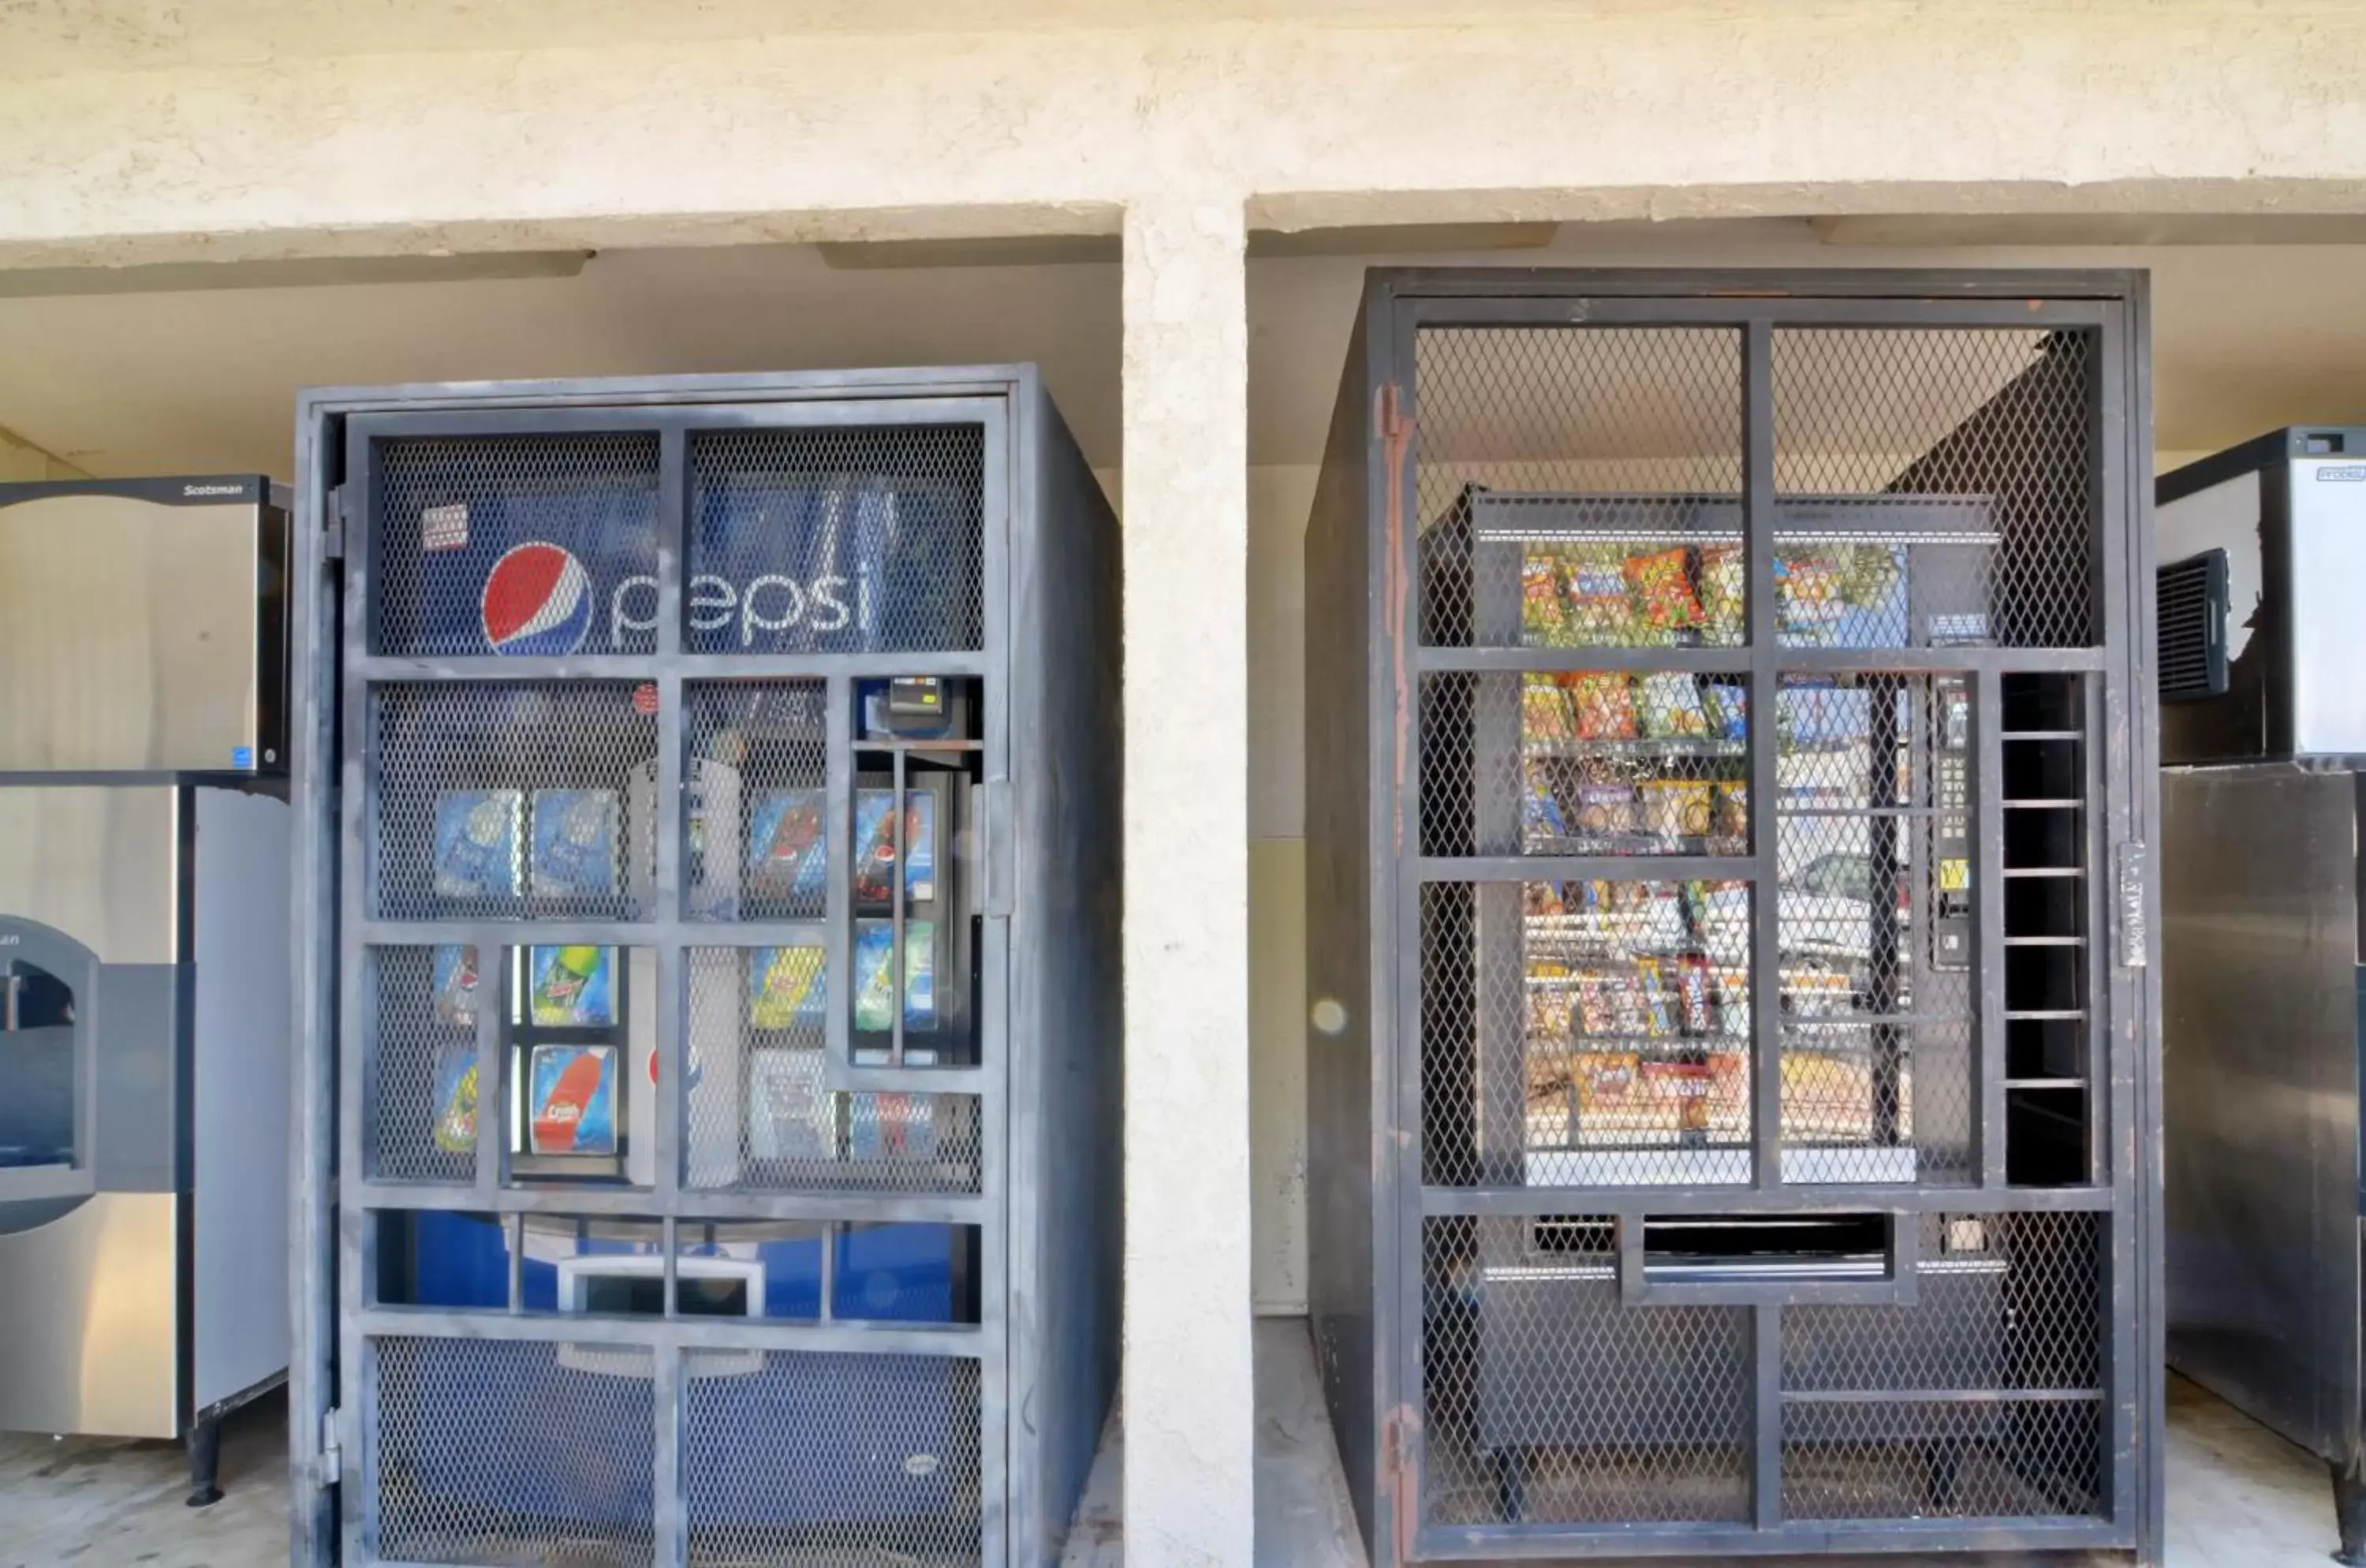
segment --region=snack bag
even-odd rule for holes
[[[1522,692],[1522,721],[1524,741],[1566,741],[1574,738],[1569,693],[1549,674],[1527,673],[1524,678]]]
[[[1774,564],[1779,626],[1783,634],[1797,640],[1822,642],[1830,639],[1848,608],[1843,593],[1844,575],[1839,563],[1828,553],[1777,554]]]
[[[1709,735],[1714,739],[1732,742],[1746,741],[1748,722],[1748,689],[1741,683],[1727,682],[1709,682],[1703,688]]]
[[[1626,558],[1615,546],[1573,547],[1563,555],[1571,642],[1580,645],[1626,645],[1637,640],[1638,626],[1625,571]]]
[[[1688,577],[1685,548],[1680,547],[1628,558],[1624,564],[1624,573],[1642,624],[1664,633],[1699,627],[1704,610]]]
[[[1678,977],[1679,1015],[1682,1032],[1690,1037],[1717,1033],[1717,1015],[1710,968],[1705,953],[1686,953],[1679,962]]]
[[[1578,786],[1577,818],[1580,833],[1589,836],[1612,836],[1635,831],[1635,795],[1632,786],[1621,784],[1585,784]]]
[[[1532,766],[1527,769],[1523,795],[1523,819],[1524,838],[1532,840],[1568,837],[1569,829],[1549,781],[1541,769]]]
[[[1550,556],[1532,553],[1523,558],[1521,570],[1523,641],[1529,646],[1563,647],[1571,641],[1567,621],[1567,604],[1557,562]]]
[[[749,962],[749,1023],[753,1028],[762,1030],[817,1029],[823,1026],[826,992],[824,953],[819,946],[805,945],[759,949]]]
[[[1748,785],[1730,782],[1716,785],[1709,832],[1712,837],[1741,841],[1746,840],[1749,831],[1748,810]]]
[[[1577,738],[1593,741],[1637,739],[1638,722],[1633,690],[1628,677],[1621,673],[1583,672],[1561,678],[1569,689]]]
[[[1739,545],[1703,546],[1697,554],[1701,623],[1712,642],[1741,642],[1746,626],[1746,557]]]
[[[1675,1032],[1665,978],[1659,959],[1644,958],[1636,962],[1635,991],[1640,1007],[1646,1032],[1654,1037],[1664,1037]]]
[[[1709,722],[1699,688],[1691,675],[1674,672],[1659,672],[1639,677],[1638,701],[1644,735],[1653,739],[1706,739],[1709,733]]]
[[[1582,1054],[1572,1065],[1580,1114],[1604,1114],[1630,1108],[1639,1077],[1639,1057],[1636,1053],[1601,1052]]]
[[[1609,987],[1609,976],[1598,971],[1583,971],[1576,976],[1576,1003],[1572,1016],[1579,1033],[1585,1035],[1605,1035],[1617,1032],[1617,1022]]]
[[[1715,799],[1715,786],[1707,781],[1663,779],[1646,781],[1638,786],[1644,829],[1672,844],[1680,840],[1706,837],[1711,829]]]

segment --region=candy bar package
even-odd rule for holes
[[[1659,959],[1642,958],[1637,961],[1632,984],[1644,1025],[1643,1032],[1654,1037],[1664,1037],[1677,1032],[1675,1013],[1671,1005],[1669,980]]]
[[[1521,570],[1523,640],[1529,646],[1564,647],[1572,640],[1567,621],[1567,605],[1558,564],[1550,556],[1532,553],[1524,558]]]
[[[1572,1011],[1572,1021],[1578,1033],[1584,1035],[1608,1035],[1617,1032],[1617,1023],[1609,987],[1610,976],[1601,971],[1581,971],[1574,977],[1574,1005]]]
[[[1696,953],[1684,955],[1678,962],[1677,975],[1678,1019],[1682,1032],[1688,1036],[1705,1036],[1717,1032],[1717,1013],[1712,976],[1707,955]]]
[[[892,789],[864,789],[857,791],[855,804],[855,839],[857,852],[853,866],[853,897],[860,906],[888,906],[892,901],[896,850],[890,804]],[[925,791],[907,790],[903,827],[907,861],[905,897],[907,903],[927,902],[934,899],[935,796]]]
[[[1583,784],[1577,787],[1577,822],[1580,834],[1590,836],[1612,836],[1630,833],[1636,829],[1636,797],[1633,786],[1622,784]]]
[[[1698,552],[1699,595],[1705,640],[1719,644],[1741,642],[1745,627],[1746,583],[1746,559],[1742,547],[1732,545],[1704,546]]]
[[[472,1035],[477,1026],[479,974],[478,951],[472,944],[444,943],[433,949],[431,982],[432,1004],[437,1022],[449,1029]]]
[[[1532,763],[1527,771],[1523,793],[1523,840],[1532,847],[1539,842],[1569,836],[1569,828],[1544,770]]]
[[[1706,739],[1709,733],[1709,722],[1699,687],[1691,675],[1675,672],[1661,672],[1645,675],[1638,679],[1638,704],[1644,735],[1652,739]]]
[[[1682,779],[1646,780],[1637,786],[1642,829],[1672,845],[1677,840],[1705,837],[1710,832],[1715,801],[1715,786],[1708,782]]]
[[[1630,679],[1622,673],[1581,672],[1564,678],[1569,687],[1577,737],[1590,740],[1621,740],[1638,738],[1637,711]]]
[[[746,894],[750,900],[773,905],[793,905],[817,913],[826,892],[827,853],[822,829],[826,794],[821,788],[798,788],[757,794],[749,803]]]
[[[1710,682],[1704,684],[1702,692],[1710,737],[1721,740],[1738,743],[1746,740],[1748,723],[1748,691],[1746,685],[1732,682]]]
[[[539,1155],[614,1156],[618,1151],[615,1113],[616,1055],[613,1046],[582,1044],[541,1044],[532,1050],[529,1066],[527,1113],[530,1152]]]
[[[614,982],[614,949],[592,945],[533,946],[529,961],[532,1022],[540,1027],[591,1028],[613,1027],[616,1021]]]
[[[749,959],[749,1021],[751,1028],[767,1031],[804,1030],[817,1032],[826,1027],[825,950],[813,944],[753,949]]]
[[[554,897],[615,895],[619,886],[619,797],[615,791],[593,789],[548,789],[535,792],[532,802],[532,852],[529,879],[530,890],[538,897]]]
[[[1562,742],[1575,738],[1569,693],[1549,674],[1528,673],[1525,676],[1522,691],[1522,718],[1523,740],[1529,742]]]
[[[748,1057],[747,1119],[749,1157],[758,1160],[817,1160],[836,1157],[831,1097],[824,1090],[823,1053],[817,1048],[764,1048],[752,1051]]]
[[[450,790],[438,796],[435,807],[434,891],[439,898],[467,901],[517,898],[522,890],[524,794],[518,790]]]
[[[1627,577],[1625,553],[1616,546],[1584,546],[1565,547],[1562,558],[1572,642],[1580,645],[1627,645],[1637,641],[1639,630]]]
[[[1681,547],[1629,557],[1624,564],[1624,572],[1641,624],[1662,634],[1696,630],[1703,620],[1703,608],[1689,579],[1685,548]]]
[[[439,1050],[435,1066],[434,1115],[430,1135],[435,1147],[449,1154],[472,1154],[476,1148],[479,1098],[479,1065],[474,1043],[455,1043]]]
[[[1526,1036],[1531,1043],[1550,1043],[1566,1037],[1572,1027],[1575,1001],[1573,980],[1563,964],[1554,960],[1531,960],[1527,970]]]
[[[853,954],[855,976],[854,1027],[858,1032],[884,1033],[893,1028],[894,987],[889,976],[893,963],[893,924],[885,920],[857,921]],[[934,953],[934,923],[928,920],[908,920],[905,927],[904,1028],[908,1032],[932,1032],[938,1023],[933,985]]]

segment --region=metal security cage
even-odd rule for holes
[[[294,1383],[299,1562],[997,1568],[1054,1562],[1115,1385],[1119,1147],[1117,547],[1112,515],[1031,367],[381,389],[307,394],[301,408],[298,642],[310,702],[298,744],[302,1284]]]
[[[1376,273],[1352,341],[1309,536],[1308,717],[1313,1316],[1350,1489],[1376,1562],[1965,1550],[2159,1550],[2157,1012],[2144,846],[2153,816],[2144,283],[2130,274]]]

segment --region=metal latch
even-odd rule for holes
[[[321,1484],[338,1484],[342,1479],[342,1460],[339,1429],[340,1409],[332,1406],[322,1413],[320,1446],[320,1469]]]
[[[2116,899],[2119,932],[2119,962],[2124,968],[2141,969],[2147,967],[2149,930],[2147,895],[2148,867],[2148,847],[2141,841],[2127,841],[2117,847]]]

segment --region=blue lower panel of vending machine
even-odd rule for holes
[[[975,1479],[977,1372],[964,1359],[727,1349],[688,1352],[685,1470],[695,1518],[718,1529],[941,1520]],[[405,1405],[454,1416],[429,1432],[409,1424],[380,1453],[425,1495],[458,1513],[625,1526],[648,1518],[653,1457],[650,1420],[648,1353],[591,1344],[490,1343],[423,1340]],[[815,1321],[828,1280],[832,1319],[945,1324],[975,1320],[966,1297],[975,1233],[966,1227],[923,1224],[845,1225],[829,1238],[835,1253],[825,1271],[821,1228],[684,1224],[678,1269],[684,1314]],[[380,1298],[393,1304],[502,1310],[511,1269],[504,1227],[490,1215],[424,1212],[381,1215]],[[522,1309],[536,1314],[585,1310],[585,1279],[648,1286],[630,1300],[661,1304],[657,1246],[618,1222],[563,1223],[529,1219],[519,1278]],[[611,1275],[603,1259],[633,1260]]]

